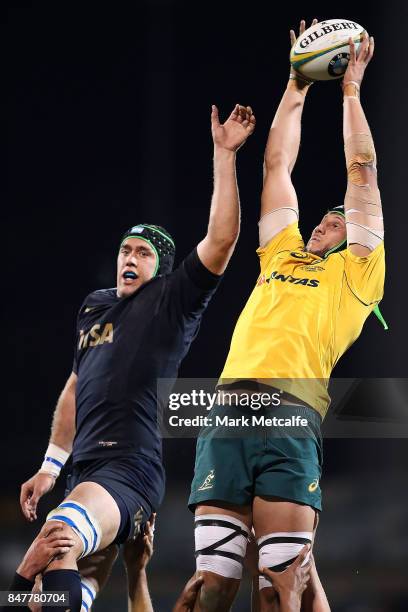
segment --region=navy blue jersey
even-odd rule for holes
[[[161,443],[157,423],[157,378],[176,378],[181,363],[198,331],[202,315],[221,278],[208,270],[201,262],[195,249],[173,273],[154,278],[143,285],[130,297],[118,298],[115,288],[95,291],[86,298],[79,312],[77,327],[77,341],[73,370],[78,376],[76,388],[76,434],[73,446],[73,462],[110,456],[126,456],[138,452],[155,459],[161,458]]]

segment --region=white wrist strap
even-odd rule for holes
[[[57,478],[59,475],[62,468],[65,464],[70,454],[63,449],[54,444],[50,443],[46,452],[44,460],[41,467],[39,471],[42,473],[47,473]]]

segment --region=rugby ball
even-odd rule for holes
[[[349,46],[348,41],[350,37],[354,40],[357,52],[366,30],[356,22],[343,19],[332,19],[319,22],[307,29],[297,39],[290,52],[290,62],[294,69],[308,78],[314,80],[331,80],[341,78],[346,71],[349,59]]]

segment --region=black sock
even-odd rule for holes
[[[69,593],[69,604],[67,603],[66,607],[58,608],[62,612],[65,610],[70,610],[70,612],[80,612],[82,601],[82,595],[81,580],[79,572],[72,569],[62,570],[52,570],[43,574],[43,591],[51,592],[64,591]],[[51,600],[50,605],[42,605],[42,612],[56,612],[56,607]]]
[[[25,578],[16,572],[13,578],[13,580],[8,590],[11,591],[31,591],[34,585],[34,581],[29,580]]]
[[[13,578],[12,582],[8,588],[8,591],[31,592],[34,585],[34,581],[29,580],[25,578],[16,572]],[[29,606],[19,606],[19,612],[31,611],[28,607]],[[0,612],[13,609],[12,607],[4,605],[5,606],[0,606]]]

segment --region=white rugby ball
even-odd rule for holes
[[[345,73],[349,59],[349,45],[348,41],[350,37],[354,40],[357,52],[365,30],[365,29],[356,22],[343,19],[332,19],[319,22],[309,28],[297,39],[290,52],[290,63],[296,71],[313,80],[331,80],[341,78]]]

